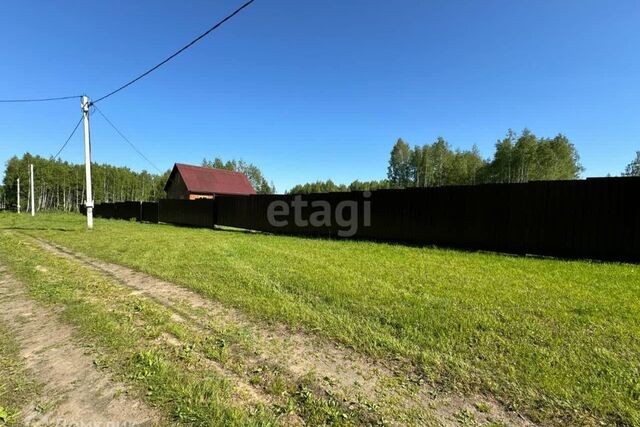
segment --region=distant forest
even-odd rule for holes
[[[509,130],[504,138],[496,142],[493,158],[483,159],[475,146],[468,150],[453,150],[447,141],[438,137],[434,143],[412,147],[400,138],[394,145],[390,153],[386,179],[375,181],[355,181],[348,185],[337,184],[330,180],[313,182],[294,186],[287,193],[333,192],[413,187],[428,187],[450,185],[472,185],[482,183],[513,183],[542,180],[577,179],[583,171],[577,150],[564,135],[560,134],[552,138],[540,138],[525,128],[519,135]],[[84,165],[44,158],[26,153],[20,158],[13,156],[6,164],[3,184],[0,188],[0,209],[15,207],[17,190],[16,179],[21,178],[21,208],[27,209],[29,184],[28,165],[34,163],[35,172],[35,201],[37,210],[48,209],[68,211],[78,211],[85,199],[84,174]],[[94,201],[98,203],[130,200],[151,201],[164,197],[163,188],[171,170],[158,175],[146,171],[136,172],[128,168],[94,163],[92,167]],[[203,159],[201,166],[244,172],[258,193],[267,194],[275,193],[275,186],[266,179],[259,167],[241,160],[224,160],[217,158],[213,160]],[[622,173],[623,176],[640,176],[640,150]]]
[[[219,158],[216,158],[212,161],[205,159],[204,158],[200,166],[220,169],[224,169],[232,171],[244,173],[258,194],[272,194],[276,192],[274,184],[267,181],[262,172],[256,165],[240,160],[230,160],[226,162]]]
[[[579,155],[576,149],[566,136],[559,134],[552,138],[539,138],[526,128],[519,135],[510,129],[504,138],[496,142],[493,158],[483,159],[475,145],[469,150],[454,150],[446,140],[439,136],[432,144],[412,147],[402,139],[398,139],[390,153],[386,179],[378,181],[355,181],[348,185],[336,184],[330,180],[297,185],[290,189],[288,193],[297,193],[347,191],[415,187],[431,187],[451,185],[471,185],[485,183],[518,183],[533,180],[551,180],[578,179],[584,170],[579,161]]]
[[[78,211],[85,198],[85,171],[84,164],[72,164],[65,161],[44,158],[26,153],[20,158],[13,156],[6,164],[0,201],[6,208],[15,206],[17,193],[17,178],[20,178],[21,209],[26,209],[28,202],[29,180],[28,164],[34,164],[35,176],[35,204],[37,210],[47,210]],[[159,176],[146,171],[136,172],[124,167],[119,167],[103,164],[92,163],[92,182],[93,198],[96,203],[132,200],[146,201],[159,199],[164,195],[163,188],[170,170]]]
[[[29,177],[28,169],[30,164],[34,164],[35,174],[35,204],[37,210],[78,211],[85,199],[85,173],[84,164],[74,164],[64,161],[44,158],[26,153],[20,158],[15,156],[6,162],[3,184],[0,188],[0,208],[14,208],[17,200],[17,178],[20,178],[21,209],[26,210],[28,205]],[[128,200],[139,201],[155,201],[165,196],[163,189],[170,173],[170,169],[162,174],[155,174],[145,171],[137,172],[125,167],[117,167],[105,164],[92,163],[92,189],[95,203],[124,201]],[[272,193],[276,188],[266,180],[257,166],[240,160],[224,161],[218,157],[211,161],[203,159],[202,166],[244,172],[258,193]]]

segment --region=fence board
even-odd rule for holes
[[[141,205],[141,221],[149,222],[154,223],[159,223],[159,207],[157,202],[143,202]]]
[[[350,213],[353,202],[357,208],[357,231],[353,238],[397,241],[516,253],[638,262],[640,258],[640,178],[601,178],[576,181],[541,181],[522,184],[493,184],[409,189],[298,195],[219,196],[212,200],[162,200],[158,203],[144,202],[103,203],[95,206],[96,217],[130,219],[205,227],[220,225],[277,233],[329,237],[339,237],[348,226],[338,224],[336,213],[342,205],[345,213]],[[319,203],[326,202],[330,207],[330,223],[320,227],[295,223],[292,202],[297,200],[306,205],[300,210],[301,218],[307,221]],[[288,225],[278,228],[268,222],[267,211],[273,201],[289,205]],[[364,226],[365,202],[370,203],[370,226]]]
[[[163,199],[159,201],[158,210],[158,218],[160,222],[182,225],[213,228],[215,224],[215,214],[214,201],[209,199],[193,200],[179,200]]]

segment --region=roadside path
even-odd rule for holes
[[[112,380],[106,372],[97,369],[89,352],[75,343],[72,328],[59,320],[56,312],[37,303],[27,297],[25,286],[11,275],[4,266],[0,264],[0,318],[14,336],[20,348],[20,355],[24,360],[28,373],[44,386],[36,401],[24,402],[20,425],[37,426],[58,426],[85,425],[94,427],[135,426],[150,426],[161,425],[159,415],[142,402],[127,395],[127,387]]]

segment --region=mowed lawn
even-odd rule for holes
[[[83,216],[67,214],[41,214],[34,219],[26,215],[0,214],[0,229],[9,229],[43,238],[101,259],[123,264],[182,285],[225,304],[236,307],[258,320],[282,323],[335,340],[379,359],[402,359],[439,389],[464,393],[484,393],[542,423],[640,425],[640,269],[638,265],[529,258],[367,242],[340,241],[267,235],[237,231],[198,229],[112,220],[96,219],[95,230],[86,232]]]

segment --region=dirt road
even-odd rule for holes
[[[90,352],[77,344],[72,328],[59,320],[57,313],[33,301],[26,296],[24,285],[10,275],[4,266],[0,265],[0,318],[18,342],[27,373],[42,385],[41,392],[33,401],[25,402],[21,411],[19,425],[47,426],[51,425],[62,426],[74,425],[95,426],[145,426],[160,425],[161,418],[141,401],[127,395],[127,386],[112,380],[107,372],[96,369]]]

